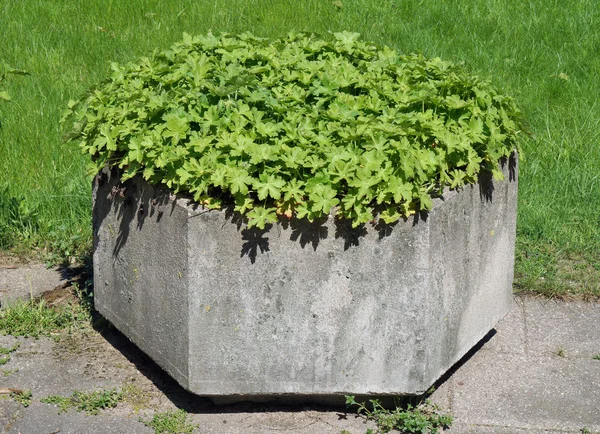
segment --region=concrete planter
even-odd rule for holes
[[[506,182],[486,180],[435,200],[434,209],[427,215],[391,226],[371,226],[356,230],[331,218],[314,224],[303,222],[277,224],[265,231],[247,230],[239,218],[225,211],[206,211],[137,179],[120,184],[117,173],[103,172],[94,181],[94,276],[96,309],[189,391],[206,396],[339,395],[422,394],[496,325],[511,307],[512,296],[517,186],[515,157],[504,163]]]

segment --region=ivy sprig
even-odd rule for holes
[[[446,188],[458,188],[476,181],[480,170],[491,170],[496,178],[503,178],[497,162],[515,151],[522,128],[522,115],[511,98],[499,93],[488,81],[472,75],[456,64],[415,54],[403,55],[390,48],[361,41],[357,33],[340,32],[325,40],[307,34],[293,33],[279,40],[262,39],[249,33],[193,36],[185,34],[182,42],[125,66],[112,64],[112,76],[70,104],[64,119],[73,123],[69,136],[92,158],[91,171],[95,173],[107,165],[122,168],[122,181],[138,175],[153,184],[162,184],[211,208],[229,204],[248,218],[248,226],[262,228],[280,218],[305,218],[310,221],[331,214],[351,220],[354,227],[379,217],[388,224],[416,212],[431,209],[432,199]]]

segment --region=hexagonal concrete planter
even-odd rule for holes
[[[137,179],[120,184],[117,172],[103,171],[94,181],[94,276],[96,309],[188,390],[203,396],[342,395],[422,394],[496,325],[511,307],[517,194],[516,158],[504,163],[505,182],[482,179],[479,184],[447,192],[427,215],[391,226],[367,226],[356,230],[332,218],[312,224],[305,222],[278,223],[264,231],[246,229],[239,216],[223,211],[206,211]]]

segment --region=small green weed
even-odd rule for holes
[[[438,407],[432,404],[427,400],[417,406],[407,405],[405,409],[398,406],[392,410],[388,410],[381,405],[380,401],[376,399],[372,399],[367,402],[357,402],[354,396],[346,396],[346,405],[350,407],[356,405],[358,414],[363,414],[367,419],[375,422],[377,426],[377,433],[387,433],[393,430],[397,430],[403,433],[438,433],[439,428],[445,428],[451,425],[453,418],[449,415],[442,415],[437,413]],[[375,433],[370,428],[366,434]]]
[[[600,354],[596,354],[598,355],[595,355],[591,358],[595,360],[600,360]]]
[[[13,352],[20,347],[20,343],[16,343],[16,344],[11,347],[12,348],[0,347],[0,354],[9,354]]]
[[[122,399],[122,393],[113,389],[111,390],[105,390],[86,393],[78,391],[74,391],[70,397],[64,397],[56,395],[49,396],[40,400],[42,402],[59,406],[59,414],[65,412],[71,408],[75,408],[79,413],[84,411],[90,415],[96,415],[101,410],[115,407]]]
[[[13,373],[17,372],[20,370],[18,369],[14,369],[10,370],[0,369],[0,370],[2,373],[3,377],[7,377]]]
[[[29,390],[24,390],[22,391],[16,392],[12,392],[10,395],[12,399],[20,403],[25,407],[27,407],[31,404],[32,392]]]
[[[0,333],[6,335],[32,337],[49,336],[60,331],[70,331],[88,326],[91,322],[91,302],[85,294],[80,293],[78,302],[60,306],[49,306],[42,300],[17,301],[0,310]]]
[[[154,429],[156,434],[190,434],[199,426],[191,424],[188,420],[187,414],[184,410],[180,410],[161,413],[156,413],[151,421],[145,421],[140,418],[140,422],[144,423],[145,425]]]
[[[566,352],[564,348],[560,346],[559,346],[556,351],[555,354],[560,357],[566,357]]]
[[[20,343],[16,343],[16,344],[9,348],[4,347],[0,347],[0,354],[5,355],[7,355],[4,357],[0,357],[0,365],[5,365],[10,359],[10,354],[16,350],[20,345]]]
[[[40,402],[55,405],[59,407],[59,414],[67,411],[71,407],[73,403],[71,397],[64,397],[56,395],[52,395],[41,399]]]

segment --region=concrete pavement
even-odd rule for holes
[[[26,339],[0,335],[0,347],[8,348],[20,344],[1,368],[0,386],[32,390],[32,405],[25,407],[4,395],[0,397],[0,433],[153,433],[152,429],[140,422],[150,420],[154,414],[180,408],[188,412],[190,421],[199,427],[193,433],[264,433],[271,432],[302,433],[363,433],[372,425],[344,409],[311,404],[298,405],[243,403],[220,406],[186,392],[115,329],[102,332],[91,330],[84,334],[76,333],[55,338]],[[563,302],[517,297],[511,312],[484,341],[439,384],[431,399],[455,417],[449,434],[518,434],[600,433],[600,303]],[[17,294],[24,296],[35,295],[63,284],[66,274],[36,266],[0,266],[0,301],[10,300]],[[56,406],[39,402],[41,398],[51,395],[70,396],[75,390],[86,391],[112,388],[124,390],[126,400],[116,407],[93,416],[71,410],[61,414]]]

